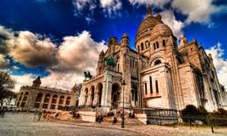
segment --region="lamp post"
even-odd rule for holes
[[[124,128],[124,88],[126,84],[124,79],[123,81],[122,79],[122,83],[123,93],[122,91],[123,99],[123,105],[122,110],[123,108],[122,115],[122,121],[121,128]]]

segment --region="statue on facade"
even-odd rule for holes
[[[90,79],[93,77],[90,73],[89,71],[84,71],[84,73],[85,79],[89,78]]]
[[[107,57],[103,60],[105,61],[107,66],[110,66],[115,67],[116,65],[116,63],[114,59],[112,58],[114,57],[108,57],[110,58]]]

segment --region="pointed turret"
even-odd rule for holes
[[[33,85],[31,86],[36,87],[40,87],[41,83],[40,76],[39,76],[33,81]]]
[[[124,33],[121,40],[121,46],[129,46],[129,38],[127,34],[125,33]]]

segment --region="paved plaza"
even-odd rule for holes
[[[123,136],[121,135],[130,136],[141,136],[143,135],[135,132],[124,131],[126,130],[114,129],[104,128],[94,127],[78,126],[75,124],[54,122],[46,120],[36,121],[32,122],[32,116],[34,115],[27,113],[13,113],[15,114],[10,113],[6,113],[5,117],[0,117],[0,136]]]
[[[132,126],[126,124],[123,130],[119,124],[113,125],[110,123],[100,123],[102,124],[95,123],[91,123],[79,121],[67,121],[47,120],[41,119],[41,121],[32,121],[33,114],[29,113],[6,113],[5,117],[0,117],[0,136],[147,136],[145,135],[154,136],[227,136],[227,129],[223,128],[219,130],[219,129],[215,128],[216,133],[211,133],[210,128],[196,127],[197,128],[191,127],[186,127],[180,126],[172,127],[152,125],[142,125]]]

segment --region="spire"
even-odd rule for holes
[[[147,16],[152,16],[152,11],[151,6],[152,5],[148,4],[147,9]]]

